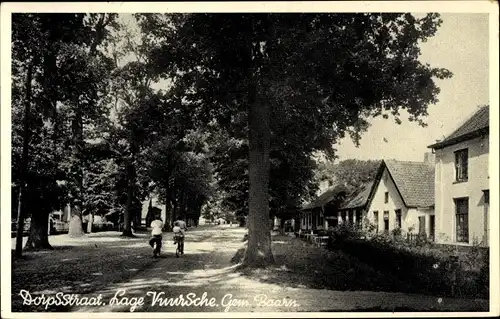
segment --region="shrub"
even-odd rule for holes
[[[365,235],[361,231],[347,224],[341,224],[333,229],[333,230],[329,232],[329,238],[327,248],[332,249],[336,249],[340,247],[339,245],[345,241],[351,239],[356,239],[361,238]]]
[[[489,274],[489,255],[488,250],[478,246],[468,247],[462,247],[460,253],[458,247],[436,246],[426,242],[416,246],[387,233],[378,234],[365,241],[359,231],[354,231],[348,228],[338,228],[335,232],[334,247],[339,248],[351,255],[379,270],[397,276],[400,280],[407,282],[413,292],[432,294],[443,296],[450,295],[454,286],[454,292],[459,295],[483,298],[488,298]],[[457,257],[457,263],[453,262],[451,255]]]

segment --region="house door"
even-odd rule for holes
[[[376,228],[376,233],[380,232],[379,231],[379,222],[378,211],[375,211],[373,212],[374,216],[374,220]]]
[[[419,219],[419,235],[424,235],[425,233],[425,216],[420,216]]]
[[[430,223],[429,228],[430,226],[429,232],[432,239],[435,240],[435,215],[431,215],[430,218]]]
[[[384,232],[388,233],[389,231],[389,211],[384,211],[384,216],[383,214],[384,222]]]

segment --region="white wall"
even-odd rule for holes
[[[483,189],[489,189],[489,175],[488,171],[489,159],[489,135],[484,138],[480,137],[443,148],[436,151],[436,180],[435,187],[436,209],[436,231],[437,241],[441,243],[456,243],[455,220],[455,209],[454,198],[469,197],[469,244],[473,243],[474,238],[480,241],[483,239],[485,222],[484,215],[484,202]],[[455,183],[455,157],[454,152],[468,147],[468,181],[459,183]]]
[[[425,231],[427,235],[430,235],[430,216],[435,214],[435,210],[431,208],[409,208],[406,215],[406,219],[403,222],[403,226],[405,231],[407,231],[411,228],[415,229],[411,232],[417,234],[419,231],[419,217],[424,216],[425,218]],[[435,224],[435,233],[437,233]]]
[[[396,228],[396,210],[401,209],[401,226],[403,232],[409,232],[411,228],[413,228],[412,233],[418,233],[419,227],[418,218],[421,216],[426,216],[426,233],[429,234],[430,224],[430,220],[429,215],[434,214],[434,209],[422,208],[410,208],[406,207],[386,167],[385,168],[369,208],[366,215],[370,223],[375,223],[374,216],[374,211],[378,211],[378,226],[379,232],[384,231],[384,211],[389,211],[389,232]],[[385,203],[385,192],[389,193],[388,203]]]
[[[385,168],[369,208],[367,216],[370,222],[371,223],[375,223],[374,216],[374,211],[378,211],[378,228],[381,233],[384,229],[384,211],[389,211],[389,231],[395,228],[396,219],[395,210],[397,209],[401,209],[402,215],[402,226],[403,230],[407,230],[408,211],[403,202],[388,172],[387,168]],[[389,192],[389,198],[388,203],[384,203],[385,197],[385,192]]]
[[[198,221],[198,225],[200,226],[205,225],[207,224],[207,220],[202,216],[200,216]]]

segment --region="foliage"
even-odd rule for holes
[[[109,158],[96,162],[86,173],[84,188],[85,189],[84,202],[87,203],[84,208],[89,212],[102,215],[106,213],[111,209],[116,206],[115,197],[113,196],[115,189],[119,172],[116,163],[111,159]]]
[[[141,32],[134,37],[134,30],[118,24],[116,14],[36,14],[16,15],[13,19],[13,95],[16,99],[13,115],[13,181],[23,186],[29,171],[40,177],[44,160],[30,159],[23,155],[30,148],[41,146],[51,155],[50,181],[43,184],[54,191],[60,174],[66,183],[60,203],[83,199],[84,212],[116,209],[124,211],[124,235],[131,235],[130,223],[140,212],[141,202],[153,191],[158,193],[173,217],[177,214],[199,216],[203,205],[213,195],[214,175],[225,206],[236,212],[240,218],[248,213],[250,224],[250,243],[263,250],[263,256],[270,256],[270,237],[265,226],[270,216],[289,217],[315,189],[313,153],[324,152],[330,160],[335,157],[334,144],[348,134],[357,142],[372,116],[392,116],[400,124],[400,109],[406,110],[410,120],[422,125],[429,105],[436,102],[439,91],[434,82],[435,78],[443,79],[451,77],[449,70],[434,68],[419,61],[419,43],[434,35],[441,21],[436,13],[418,19],[409,14],[136,14]],[[369,176],[362,163],[348,163],[337,167],[337,174],[355,186]],[[154,89],[163,80],[165,90]],[[36,134],[45,140],[35,145]],[[39,134],[47,126],[47,133]]]
[[[380,163],[378,160],[366,160],[348,159],[336,163],[329,161],[319,163],[316,173],[316,181],[328,180],[332,182],[337,182],[345,186],[352,191],[359,189],[364,184],[374,180]]]
[[[307,158],[316,151],[324,151],[330,157],[334,156],[333,144],[349,133],[356,143],[361,133],[368,127],[367,117],[392,114],[400,124],[399,109],[407,109],[410,120],[425,125],[422,118],[427,114],[427,106],[436,102],[439,91],[432,78],[444,79],[451,76],[449,70],[434,68],[419,61],[419,43],[434,35],[441,21],[438,14],[431,14],[419,19],[410,14],[371,14],[183,14],[161,15],[151,14],[137,15],[142,28],[156,44],[149,56],[155,62],[157,74],[172,80],[173,91],[193,113],[193,119],[202,126],[209,127],[214,123],[224,129],[248,136],[249,154],[249,246],[254,245],[247,252],[248,258],[271,261],[270,236],[264,229],[269,215],[269,180],[273,145],[288,147]],[[241,119],[246,119],[249,125],[246,131]]]
[[[13,113],[13,180],[18,189],[23,216],[32,215],[30,236],[26,247],[37,248],[49,248],[46,228],[50,211],[75,198],[81,199],[81,183],[83,179],[81,157],[84,144],[83,134],[84,126],[91,120],[94,126],[99,125],[106,99],[106,93],[100,95],[106,87],[106,75],[109,71],[109,61],[95,50],[105,37],[106,25],[113,22],[114,14],[23,14],[13,14],[12,25],[12,33]],[[20,255],[20,238],[16,245],[16,254]],[[63,183],[64,191],[60,190]],[[67,152],[73,155],[68,157]],[[38,206],[28,207],[34,204]]]
[[[456,276],[453,276],[453,264],[450,260],[450,256],[457,256],[457,248],[452,246],[420,245],[416,246],[405,241],[383,233],[370,236],[364,230],[354,229],[347,226],[340,226],[332,233],[329,248],[333,250],[341,249],[378,269],[395,275],[408,283],[420,292],[429,294],[450,295],[454,284],[456,293],[460,293],[462,297],[465,296],[488,299],[489,274],[487,270],[489,266],[489,250],[478,246],[462,248],[463,252],[459,255],[459,262],[456,272]]]

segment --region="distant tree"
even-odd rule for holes
[[[374,180],[378,168],[380,164],[380,160],[366,160],[349,159],[338,162],[337,164],[331,161],[323,162],[318,165],[315,178],[317,182],[324,180],[326,180],[344,185],[350,191],[354,191],[366,183]]]
[[[273,141],[271,155],[269,195],[270,203],[270,218],[277,216],[284,221],[293,218],[295,213],[312,190],[316,190],[313,181],[315,163],[306,152],[300,151],[303,144],[293,145],[294,139],[287,141]],[[214,165],[218,188],[222,193],[222,203],[225,209],[235,214],[235,218],[242,223],[248,214],[249,185],[248,166],[248,145],[245,140],[236,138],[237,132],[231,137],[226,131],[211,140],[213,144],[211,159]],[[283,137],[280,133],[273,136]]]

